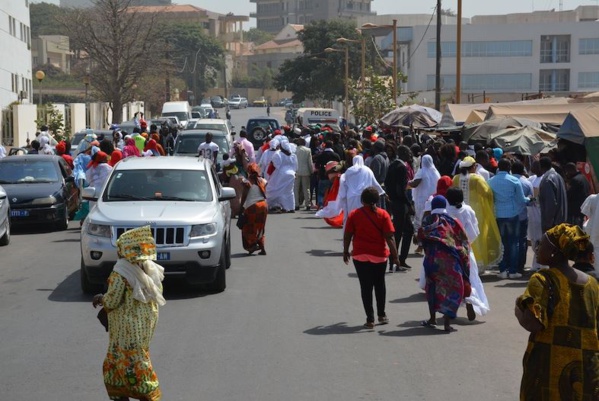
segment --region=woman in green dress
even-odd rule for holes
[[[599,400],[599,344],[598,337],[599,289],[597,281],[583,272],[575,269],[569,265],[568,260],[575,260],[579,252],[584,251],[587,247],[590,238],[577,226],[562,224],[549,230],[544,234],[537,252],[537,262],[550,267],[532,275],[525,291],[516,301],[515,314],[521,326],[531,333],[523,361],[524,370],[520,390],[520,399],[529,401],[590,400]]]
[[[164,269],[152,261],[156,259],[156,247],[149,225],[122,233],[117,242],[118,260],[108,280],[108,289],[106,293],[93,296],[93,306],[103,305],[108,314],[109,346],[103,365],[104,381],[110,400],[126,401],[130,398],[146,401],[157,401],[162,398],[158,380],[150,359],[149,347],[158,319],[158,307],[166,304],[162,292],[162,281],[164,277]]]

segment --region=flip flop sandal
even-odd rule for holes
[[[436,328],[436,325],[431,323],[427,320],[422,320],[424,321],[421,321],[420,325],[423,327]]]
[[[369,329],[374,329],[374,322],[366,322],[363,326],[364,328]]]
[[[456,329],[455,328],[450,326],[449,328],[443,328],[444,332],[448,333],[455,332],[458,330]]]

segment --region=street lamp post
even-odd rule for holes
[[[397,100],[397,37],[397,19],[393,19],[393,25],[380,25],[369,23],[363,24],[361,29],[363,30],[380,28],[387,29],[392,29],[393,37],[393,47],[392,82],[393,87],[392,89],[393,99],[396,106],[398,105]]]
[[[342,50],[331,48],[327,48],[324,50],[326,53],[339,52],[345,52],[345,85],[344,108],[344,117],[347,122],[349,114],[348,112],[349,108],[349,49],[347,46]]]
[[[40,86],[39,91],[39,107],[41,107],[42,103],[42,81],[43,81],[45,77],[45,73],[41,70],[38,70],[35,74],[36,79],[37,79]]]
[[[456,58],[456,97],[455,104],[461,104],[461,65],[462,25],[462,0],[458,0],[457,22],[457,35]]]
[[[361,89],[362,95],[364,94],[365,90],[365,52],[366,48],[365,43],[365,39],[363,38],[360,40],[353,40],[342,37],[337,39],[336,40],[337,43],[360,43],[361,45]]]
[[[83,77],[83,82],[85,86],[85,122],[86,128],[90,128],[90,121],[89,104],[89,100],[88,93],[90,82],[90,76],[91,75],[87,74]]]

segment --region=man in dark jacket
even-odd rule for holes
[[[333,150],[333,145],[332,141],[329,140],[325,141],[325,146],[324,151],[314,157],[314,162],[318,169],[318,176],[317,199],[318,209],[322,208],[324,204],[324,196],[326,191],[330,188],[332,184],[327,175],[325,169],[326,164],[331,161],[335,161],[340,162],[341,160],[339,156]]]
[[[555,170],[552,166],[550,157],[542,157],[539,162],[541,171],[543,174],[539,187],[539,194],[538,198],[541,214],[541,225],[543,233],[557,225],[567,221],[567,197],[565,183],[563,179]]]
[[[411,267],[406,264],[413,233],[413,229],[410,217],[411,203],[407,193],[408,173],[406,162],[397,157],[397,150],[394,141],[386,141],[385,150],[390,162],[385,179],[385,189],[390,201],[389,209],[392,215],[392,219],[395,231],[394,234],[396,244],[400,249],[399,256],[400,266],[396,266],[396,271],[404,270]],[[409,155],[410,149],[404,146],[405,153]],[[391,273],[393,267],[391,264],[388,269]]]
[[[584,220],[584,216],[581,211],[581,207],[583,203],[590,194],[590,184],[584,175],[579,171],[574,163],[567,163],[564,170],[567,181],[566,187],[568,210],[567,222],[582,227]]]

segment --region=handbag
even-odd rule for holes
[[[236,225],[239,229],[243,229],[243,228],[247,221],[247,217],[243,214],[240,214],[237,220]]]
[[[107,312],[105,308],[101,308],[97,315],[97,317],[100,322],[104,327],[107,333],[108,331],[108,317]]]

